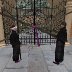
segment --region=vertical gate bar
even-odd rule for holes
[[[25,5],[25,16],[27,16],[26,13],[27,10]],[[25,0],[25,4],[26,2],[26,0]]]
[[[64,13],[64,19],[65,21],[66,10],[65,6],[64,9],[65,10]],[[66,0],[65,5],[66,7],[67,0]],[[63,1],[64,3],[64,0]]]
[[[33,10],[33,7],[32,9],[33,5],[32,0],[31,1],[31,10]]]
[[[29,37],[29,45],[30,43],[30,35]]]
[[[32,32],[31,34],[31,45],[32,43]]]
[[[45,33],[45,44],[47,39],[46,35]]]
[[[41,11],[41,0],[40,1],[40,13]]]
[[[16,17],[17,27],[17,31],[19,34],[19,30],[18,19],[18,11],[17,4],[17,0],[15,0],[16,2]]]
[[[23,45],[25,42],[25,38],[23,34],[22,40],[23,38],[22,42],[23,40]]]
[[[51,44],[51,36],[52,24],[52,20],[53,14],[52,16],[53,10],[53,0],[52,0],[52,4],[51,13],[51,25],[50,36],[50,46]]]
[[[40,34],[40,45],[41,43],[41,32]]]
[[[42,36],[42,43],[43,45],[43,41],[44,37],[43,39],[43,33]]]
[[[48,42],[48,38],[49,40],[48,36],[49,37],[47,33],[47,44]]]
[[[35,0],[34,1],[34,14],[33,12],[34,16],[34,21],[33,19],[34,23],[33,21],[34,25],[34,46],[35,44],[35,24],[36,26],[35,21]]]
[[[27,43],[27,35],[26,37],[26,45]]]

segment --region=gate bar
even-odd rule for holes
[[[35,10],[35,0],[34,1],[34,14],[33,12],[34,16],[34,23],[33,21],[34,25],[33,23],[34,27],[36,25],[35,22],[35,13],[36,15]],[[34,30],[34,46],[36,42],[35,41],[35,27]]]
[[[18,34],[19,33],[19,29],[18,20],[18,11],[17,4],[17,0],[15,0],[16,4],[16,17],[17,29]]]
[[[53,14],[52,16],[53,10],[53,0],[52,0],[52,4],[51,11],[51,25],[50,36],[50,46],[51,44],[51,36],[52,24],[52,20]]]

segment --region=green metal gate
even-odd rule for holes
[[[65,10],[66,0],[15,0],[15,2],[16,2],[14,7],[10,7],[12,6],[8,4],[10,3],[6,1],[8,0],[3,0],[3,5],[4,5],[2,9],[3,13],[3,18],[5,33],[6,43],[9,43],[8,39],[9,40],[10,31],[10,27],[9,24],[12,25],[14,23],[16,23],[18,27],[18,31],[20,36],[20,41],[21,39],[22,44],[32,43],[36,44],[34,43],[37,43],[37,39],[38,39],[40,44],[43,43],[41,44],[46,43],[55,43],[55,37],[57,34],[61,26],[61,23],[65,21],[65,16],[66,8]],[[38,34],[38,38],[36,34],[39,33]],[[10,10],[11,8],[11,12]],[[8,22],[12,22],[10,23]],[[6,15],[8,16],[5,16]],[[37,33],[36,32],[37,30]]]

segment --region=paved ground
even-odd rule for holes
[[[64,61],[59,65],[57,65],[53,64],[54,57],[55,45],[56,44],[51,44],[53,45],[41,45],[40,47],[31,45],[23,45],[21,46],[22,60],[18,63],[14,63],[12,60],[12,47],[9,45],[3,48],[0,48],[0,72],[72,72],[72,46],[70,45],[71,46],[66,46],[65,48],[65,52]]]

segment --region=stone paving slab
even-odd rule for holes
[[[72,72],[72,55],[66,55],[64,58],[64,64],[68,71],[68,72]]]
[[[72,46],[65,46],[64,60],[60,65],[57,65],[53,63],[55,54],[55,45],[47,46],[49,45],[45,46],[44,45],[44,49],[42,45],[41,47],[42,51],[43,51],[44,57],[48,67],[48,70],[51,72],[72,72],[72,53],[71,55],[72,51]]]
[[[27,69],[25,68],[23,69],[6,69],[2,72],[27,72]]]
[[[2,72],[9,60],[9,58],[4,57],[0,57],[0,72]]]
[[[42,53],[40,49],[41,48],[34,48],[30,51],[28,64],[29,64],[28,68],[28,72],[48,72],[47,67],[44,60]]]
[[[12,52],[10,48],[0,48],[0,72],[2,72],[4,69],[10,58],[12,54]]]
[[[0,48],[0,72],[72,72],[72,46],[65,46],[64,61],[59,65],[57,65],[53,63],[55,54],[55,44],[51,44],[53,45],[41,45],[40,47],[33,45],[23,45],[21,46],[22,60],[18,63],[14,63],[12,60],[12,47],[10,46],[8,46],[4,48]]]
[[[31,45],[23,45],[21,46],[21,50],[22,60],[20,62],[16,63],[13,62],[12,57],[12,53],[10,59],[6,66],[5,65],[4,71],[1,72],[27,72],[28,64],[28,59],[29,47],[31,47]],[[11,45],[10,47],[12,48]],[[9,55],[8,53],[7,55]],[[8,47],[9,47],[9,46],[8,45]],[[12,49],[11,50],[12,52]],[[6,50],[6,52],[7,52],[7,51]]]
[[[66,66],[60,65],[55,65],[53,66],[48,66],[49,71],[52,72],[68,72],[66,68],[64,67]]]
[[[12,58],[10,59],[6,67],[7,68],[11,69],[12,68],[23,68],[28,67],[28,53],[22,53],[22,60],[21,61],[17,63],[13,62]]]
[[[6,46],[5,48],[1,48],[0,51],[0,72],[27,72],[28,60],[28,48],[25,48],[29,46],[21,46],[21,50],[22,54],[21,52],[22,56],[22,60],[18,63],[14,63],[12,60],[12,52],[13,50],[11,46]]]

